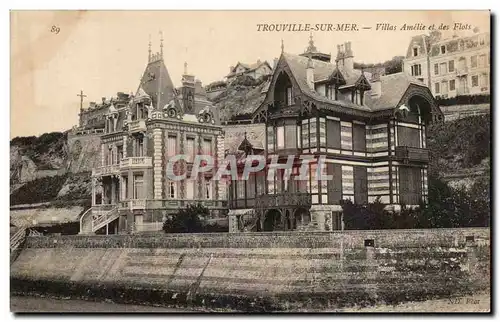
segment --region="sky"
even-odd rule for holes
[[[184,62],[188,62],[188,73],[193,74],[205,84],[224,78],[230,67],[238,62],[252,63],[258,59],[272,61],[280,55],[282,39],[285,52],[299,54],[307,48],[310,31],[258,31],[258,24],[357,24],[360,31],[322,31],[312,32],[316,48],[335,57],[338,45],[350,40],[355,62],[378,63],[406,53],[411,37],[429,31],[376,30],[377,24],[389,24],[399,29],[403,24],[412,25],[419,23],[425,26],[460,23],[471,26],[470,30],[457,31],[459,35],[472,33],[472,28],[477,27],[482,31],[490,31],[489,11],[11,11],[11,120],[10,137],[36,135],[53,131],[63,131],[77,124],[80,100],[77,95],[82,89],[87,96],[84,100],[84,108],[91,101],[101,101],[102,97],[116,96],[117,92],[135,92],[147,63],[148,43],[151,36],[153,53],[159,51],[160,34],[162,30],[164,41],[164,60],[174,84],[178,86],[184,69]],[[444,37],[451,37],[454,31],[443,31]]]

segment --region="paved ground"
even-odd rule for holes
[[[88,313],[97,312],[112,312],[116,313],[127,312],[155,312],[178,313],[197,312],[193,310],[177,308],[169,308],[134,305],[128,305],[103,302],[95,302],[79,300],[59,300],[47,298],[14,296],[10,298],[10,302],[11,312],[24,312],[28,313],[43,312],[84,312]],[[348,308],[334,311],[341,312],[364,313],[375,312],[373,313],[389,312],[490,312],[490,293],[480,293],[480,294],[458,298],[445,299],[403,303],[395,306],[385,305],[381,305],[372,307],[356,308]]]

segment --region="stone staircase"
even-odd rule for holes
[[[117,205],[102,205],[90,208],[81,216],[80,221],[80,234],[94,234],[98,230],[119,218],[119,214]]]

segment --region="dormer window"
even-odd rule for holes
[[[414,57],[418,56],[418,47],[413,47],[413,55]]]

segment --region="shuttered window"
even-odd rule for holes
[[[340,149],[341,145],[340,123],[340,121],[338,121],[327,119],[327,147],[330,148]]]
[[[353,167],[354,183],[354,202],[357,204],[364,204],[368,202],[368,198],[367,175],[367,171],[366,167],[360,166]]]
[[[398,126],[398,146],[405,146],[409,147],[420,148],[420,135],[419,130],[415,128],[411,128],[403,126]]]
[[[407,205],[417,205],[420,203],[422,196],[422,177],[420,168],[404,167],[399,167],[399,183],[400,203]]]
[[[366,150],[366,129],[364,124],[358,124],[354,123],[353,126],[353,150],[356,151],[360,151],[365,152]]]
[[[333,179],[328,181],[328,204],[339,204],[342,197],[342,168],[340,164],[327,163],[327,171],[328,175],[332,175]]]

